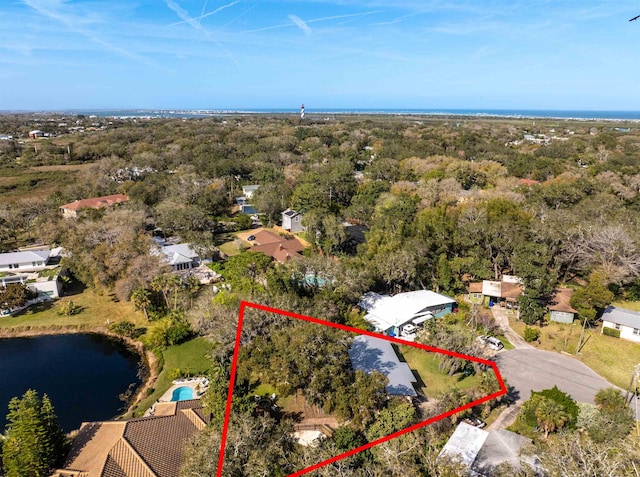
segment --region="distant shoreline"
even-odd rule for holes
[[[606,111],[584,110],[543,110],[521,109],[445,109],[441,108],[427,109],[417,109],[331,108],[307,109],[304,114],[308,118],[315,118],[328,115],[339,116],[415,116],[429,118],[517,119],[537,119],[583,121],[613,121],[640,122],[640,111]],[[145,118],[195,118],[218,117],[240,115],[299,115],[299,109],[261,109],[256,109],[80,109],[37,111],[0,111],[0,115],[22,114],[29,115],[80,115],[100,117],[110,117],[122,119]]]

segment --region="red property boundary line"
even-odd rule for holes
[[[500,391],[494,393],[401,430],[331,458],[290,474],[288,477],[297,477],[395,438],[426,426],[439,420],[506,394],[506,387],[495,362],[471,356],[418,343],[410,342],[400,339],[327,321],[250,302],[242,301],[240,305],[239,318],[233,355],[223,428],[216,477],[222,477],[225,450],[228,431],[237,366],[245,309],[248,307],[278,314],[288,317],[361,335],[365,335],[389,341],[404,346],[410,346],[424,350],[480,363],[492,368],[500,386]]]

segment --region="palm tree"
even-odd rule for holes
[[[148,322],[149,318],[147,308],[151,305],[150,292],[144,288],[138,288],[131,294],[131,299],[135,307],[143,311]]]
[[[160,275],[153,278],[151,282],[151,289],[156,292],[160,292],[162,294],[165,304],[167,310],[170,309],[168,299],[168,293],[171,288],[169,277],[169,275]]]
[[[563,427],[569,419],[569,416],[563,406],[552,400],[547,398],[542,398],[537,407],[535,413],[540,429],[544,432],[544,438],[546,439],[550,433]]]
[[[194,306],[193,305],[193,298],[197,295],[200,288],[200,283],[198,279],[193,275],[189,275],[184,281],[183,279],[183,285],[189,293],[190,301],[190,307]]]

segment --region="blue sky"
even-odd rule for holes
[[[299,0],[1,0],[0,5],[0,110],[32,110],[110,108],[296,108],[304,102],[308,110],[334,108],[495,108],[610,110],[640,110],[640,21],[627,21],[640,13],[640,6],[620,1],[567,1]]]

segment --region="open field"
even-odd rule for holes
[[[78,171],[64,171],[60,170],[48,171],[36,171],[8,169],[3,169],[0,173],[0,202],[10,202],[15,200],[24,199],[42,198],[46,197],[67,185],[75,176]]]
[[[600,333],[600,327],[586,330],[584,339],[585,343],[580,354],[576,356],[576,350],[579,342],[582,328],[578,321],[573,324],[550,323],[542,328],[539,343],[532,343],[538,348],[546,350],[567,353],[585,364],[613,384],[624,389],[628,386],[634,366],[640,363],[640,344],[634,343],[617,338],[607,336]],[[511,328],[523,337],[525,325],[523,322],[511,320]]]
[[[185,370],[194,375],[205,375],[209,369],[211,364],[207,356],[210,353],[212,345],[206,338],[198,337],[161,351],[164,362],[163,368],[159,374],[157,379],[153,385],[152,392],[132,409],[133,415],[138,416],[142,415],[159,398],[171,387],[173,380],[170,375],[171,371],[177,368]]]
[[[9,335],[15,332],[19,333],[27,331],[34,332],[60,331],[64,329],[88,330],[99,328],[106,328],[107,324],[127,319],[138,326],[143,326],[147,323],[142,312],[135,310],[133,304],[117,302],[109,295],[101,295],[92,289],[85,289],[77,293],[66,296],[54,302],[46,302],[28,308],[15,316],[0,318],[0,335]],[[63,304],[72,301],[81,311],[71,316],[66,316],[60,313]]]
[[[452,388],[457,388],[463,390],[469,389],[475,387],[478,383],[478,376],[472,376],[463,377],[459,375],[449,376],[440,371],[438,367],[441,359],[441,355],[410,346],[399,346],[400,351],[410,368],[420,376],[422,383],[416,383],[416,388],[419,388],[427,397],[434,398],[439,394]]]

